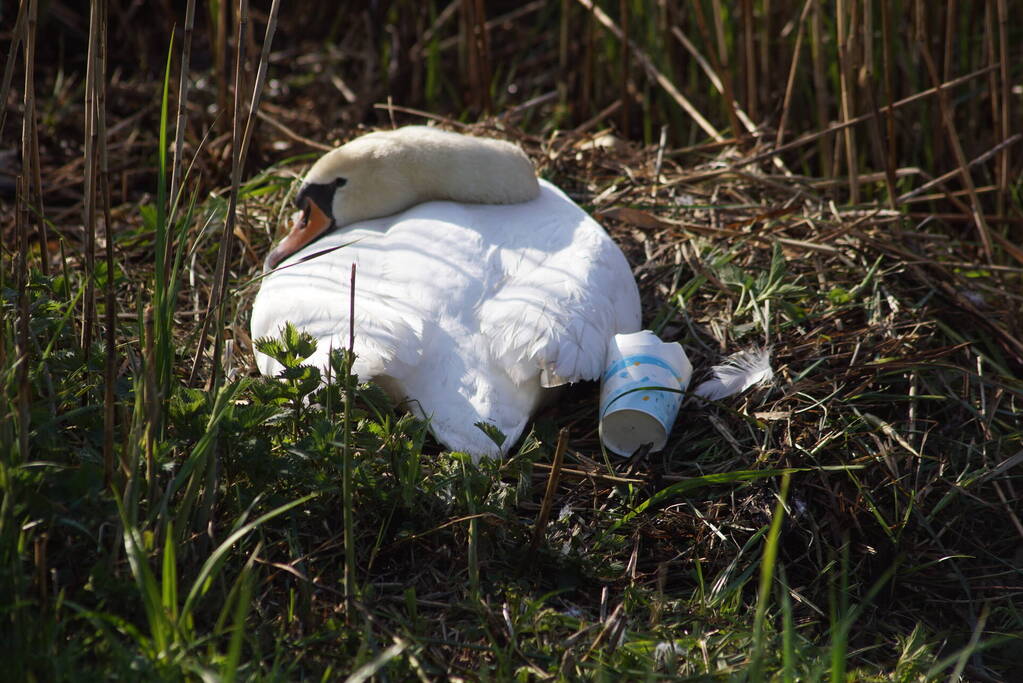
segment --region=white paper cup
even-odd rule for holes
[[[651,451],[661,450],[665,445],[680,406],[684,391],[688,386],[693,368],[679,343],[663,343],[652,331],[646,330],[637,333],[616,335],[609,343],[606,361],[606,368],[601,380],[599,433],[601,439],[607,448],[618,455],[629,456],[644,444],[651,444]]]

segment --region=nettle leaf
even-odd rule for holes
[[[317,345],[316,341],[313,336],[306,332],[298,330],[295,326],[288,322],[282,332],[282,338],[285,343],[288,352],[298,358],[304,360],[309,357],[316,351]]]
[[[169,422],[184,433],[195,435],[203,433],[210,406],[208,394],[203,390],[192,388],[180,387],[173,392],[168,403]]]
[[[282,328],[280,338],[276,339],[268,337],[260,338],[255,341],[256,350],[271,357],[286,368],[295,368],[316,352],[317,343],[314,337],[306,332],[299,330],[289,322]]]
[[[286,353],[284,345],[280,340],[269,337],[257,338],[254,343],[256,350],[265,355],[278,359]]]
[[[191,416],[196,414],[207,405],[207,393],[199,389],[184,387],[180,387],[171,397],[169,404],[170,415],[172,420],[181,419],[186,419]]]
[[[329,364],[334,382],[342,383],[351,371],[351,368],[354,363],[356,356],[354,353],[350,353],[347,349],[341,349],[335,348],[330,350],[329,359]]]
[[[240,433],[244,433],[256,428],[281,413],[281,409],[273,405],[261,404],[254,404],[244,405],[236,404],[234,408],[232,417],[236,427]]]
[[[372,382],[368,382],[359,386],[358,390],[359,398],[377,413],[378,419],[385,415],[393,414],[396,409],[394,402],[390,396],[383,388]]]
[[[473,424],[488,436],[499,448],[502,447],[507,437],[501,430],[491,423],[480,421]]]
[[[296,393],[293,387],[274,378],[265,377],[252,383],[251,388],[253,397],[256,402],[267,405],[279,405],[287,403],[294,397]]]
[[[299,395],[304,396],[314,391],[320,386],[321,378],[321,373],[318,367],[306,365],[301,365],[293,367],[285,367],[278,376],[281,379],[293,382],[298,391]]]

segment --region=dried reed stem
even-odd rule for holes
[[[754,18],[752,0],[741,0],[743,47],[743,53],[745,68],[746,102],[746,108],[753,120],[758,120],[759,116],[758,95],[756,77],[757,72],[755,54],[754,31],[753,32]]]
[[[492,108],[489,89],[491,78],[488,32],[483,0],[461,0],[462,18],[462,25],[466,38],[466,60],[471,102],[471,106],[479,112],[489,113]]]
[[[354,467],[352,442],[351,411],[354,398],[352,388],[352,365],[354,361],[355,323],[355,300],[356,264],[352,262],[350,278],[348,365],[344,380],[345,401],[343,415],[342,491],[343,538],[345,549],[345,562],[343,578],[346,609],[346,619],[351,619],[353,603],[356,597],[356,568],[354,522],[353,475]]]
[[[222,115],[227,109],[229,93],[229,85],[227,73],[229,48],[228,43],[228,26],[231,14],[229,9],[231,0],[216,0],[217,15],[211,26],[214,33],[212,40],[214,55],[214,68],[217,84],[217,112]]]
[[[155,317],[152,303],[146,305],[142,317],[144,342],[142,351],[145,359],[144,367],[142,404],[145,410],[143,433],[143,447],[146,466],[145,475],[149,500],[153,498],[156,486],[155,455],[159,426],[161,422],[163,403],[156,372],[155,329]],[[136,463],[134,459],[129,472],[137,471]],[[128,486],[135,486],[132,476]]]
[[[17,393],[19,460],[23,463],[30,461],[30,443],[29,438],[31,426],[29,369],[31,348],[30,343],[28,285],[28,241],[27,226],[28,208],[25,196],[25,178],[19,175],[16,179],[16,257],[15,274],[17,283],[18,319],[16,338],[16,356],[17,370],[16,377]]]
[[[1008,39],[1007,35],[1008,13],[1006,0],[997,0],[996,4],[998,25],[999,47],[999,68],[1001,95],[1000,133],[1003,140],[1008,139],[1011,130],[1010,121],[1010,95],[1012,88],[1009,73]],[[1004,215],[1006,202],[1008,197],[1010,178],[1009,152],[1006,148],[999,157],[997,178],[1001,189],[999,196],[999,216]]]
[[[855,28],[848,26],[848,0],[837,0],[836,8],[837,22],[836,20],[838,65],[840,90],[840,110],[842,122],[852,119],[852,69],[850,50],[851,36]],[[854,128],[850,126],[844,129],[844,138],[849,189],[849,201],[853,204],[859,203],[858,163]]]
[[[630,101],[631,97],[629,90],[630,78],[630,53],[628,36],[629,32],[629,6],[627,0],[619,0],[620,29],[624,38],[621,42],[620,68],[621,73],[619,101],[621,102],[621,107],[619,112],[622,135],[629,137],[631,129],[630,115],[631,111]]]
[[[38,0],[27,0],[28,8],[27,21],[24,27],[24,107],[22,133],[22,170],[25,180],[24,187],[26,203],[29,207],[29,222],[36,222],[40,254],[40,269],[43,275],[49,275],[48,232],[43,205],[35,90],[34,91],[36,34],[38,19]],[[28,224],[25,229],[31,230]]]
[[[739,125],[739,118],[735,101],[727,50],[725,45],[723,27],[721,20],[721,8],[719,3],[713,4],[715,27],[713,38],[708,27],[701,3],[695,3],[691,6],[695,9],[698,27],[705,43],[708,47],[708,53],[722,87],[720,91],[724,94],[725,106],[733,136],[737,140],[743,139],[743,135]]]
[[[810,41],[813,83],[818,124],[826,133],[818,139],[818,154],[820,161],[820,172],[825,177],[835,176],[832,149],[827,101],[828,91],[822,47],[824,43],[824,34],[822,16],[822,4],[814,1],[811,25],[811,36]]]
[[[868,122],[868,130],[869,140],[874,157],[875,164],[883,168],[888,206],[892,209],[896,209],[896,160],[889,153],[881,129],[880,114],[874,89],[875,77],[873,53],[872,10],[872,0],[866,0],[863,5],[862,42],[862,65],[859,70],[861,91],[865,94],[870,115]]]
[[[221,358],[224,332],[223,328],[225,299],[227,288],[228,266],[232,256],[235,239],[234,233],[237,217],[237,203],[242,171],[241,164],[241,145],[243,136],[242,121],[242,88],[245,57],[245,38],[249,15],[249,0],[239,0],[236,45],[232,130],[232,172],[227,215],[220,245],[210,307],[207,318],[213,317],[216,321],[211,377],[209,385],[214,388],[218,387],[221,379]]]
[[[193,382],[198,372],[205,348],[206,336],[211,320],[215,317],[217,326],[214,338],[213,365],[210,386],[219,386],[220,377],[227,287],[228,266],[233,248],[237,215],[237,203],[242,174],[265,80],[270,48],[276,28],[279,0],[273,0],[252,94],[243,131],[242,120],[242,101],[241,97],[243,65],[245,58],[244,40],[249,14],[248,0],[240,0],[236,50],[234,112],[232,127],[232,180],[227,214],[209,304],[204,318],[190,375],[189,382]]]
[[[880,113],[872,87],[868,84],[864,91],[867,97],[870,115],[868,129],[871,146],[877,163],[884,168],[884,179],[886,187],[886,195],[889,208],[896,209],[896,187],[895,183],[896,177],[895,159],[887,153],[887,149],[882,138],[880,123]]]
[[[782,146],[760,154],[753,155],[735,162],[730,168],[701,174],[701,177],[711,177],[732,171],[732,170],[756,163],[773,156],[821,139],[843,130],[848,127],[867,121],[874,113],[861,115],[840,123],[835,123],[820,131],[806,134]],[[960,85],[985,74],[998,67],[991,65],[941,84],[940,87],[932,87],[901,99],[889,106],[882,108],[882,112],[890,112],[931,96],[938,94],[940,89],[946,89]]]
[[[892,200],[893,193],[891,189],[895,187],[896,173],[896,146],[894,112],[892,107],[893,99],[893,80],[892,76],[893,68],[890,7],[888,2],[883,1],[880,3],[882,18],[882,39],[885,101],[888,106],[885,114],[886,132],[887,165],[885,170],[888,175],[889,197],[893,204],[897,204],[898,200]]]
[[[714,67],[703,55],[686,35],[676,26],[670,30],[674,36],[690,54],[704,72],[711,83],[718,92],[724,96],[726,92],[723,82]],[[734,100],[729,110],[743,126],[747,132],[752,133],[757,129],[753,121]],[[711,59],[716,59],[711,51]]]
[[[573,72],[569,67],[569,26],[571,15],[571,5],[570,0],[560,0],[558,53],[558,62],[559,74],[565,75]],[[569,88],[568,79],[563,76],[557,82],[558,101],[561,108],[565,110],[568,106],[568,92]]]
[[[271,6],[265,33],[249,108],[241,145],[240,168],[245,167],[252,134],[260,105],[261,97],[267,74],[270,50],[276,30],[278,13],[280,5],[280,0],[272,0]]]
[[[567,446],[569,429],[564,426],[559,432],[558,438],[540,510],[535,524],[531,546],[530,554],[534,553],[539,546],[543,538],[553,505],[554,498],[560,478],[564,456]]]
[[[957,168],[931,180],[897,197],[898,203],[903,203],[912,199],[925,192],[950,180],[961,173],[961,169]],[[1000,154],[1008,147],[1023,139],[1023,134],[1015,134],[968,162],[967,167],[971,168],[987,161],[993,157]]]
[[[0,137],[1,139],[8,110],[6,104],[12,83],[18,48],[21,46],[27,19],[29,0],[21,0],[15,24],[11,32],[11,40],[0,86]]]
[[[595,35],[596,30],[593,12],[593,5],[585,15],[585,52],[583,58],[583,65],[582,82],[580,88],[580,115],[590,115],[592,111],[594,75]]]
[[[85,291],[83,299],[81,342],[84,356],[87,360],[90,356],[95,316],[95,253],[96,211],[96,178],[98,171],[96,152],[98,141],[98,133],[96,121],[96,93],[97,85],[99,26],[100,20],[98,3],[93,3],[90,7],[90,18],[85,89],[84,218],[86,244],[85,249]]]
[[[995,26],[995,14],[996,10],[993,2],[984,2],[983,56],[988,65],[995,65],[999,63],[998,51],[997,30]],[[988,80],[989,100],[992,128],[996,131],[1001,131],[1000,114],[1001,110],[1000,79],[997,70],[989,74]]]
[[[775,147],[780,147],[784,141],[784,136],[790,108],[796,75],[798,71],[799,59],[805,28],[807,16],[811,7],[813,0],[805,0],[797,25],[797,31],[783,101],[775,143]]]
[[[311,139],[303,136],[292,130],[263,111],[256,111],[255,113],[258,118],[266,122],[290,139],[303,144],[313,149],[324,151],[331,151],[334,147]],[[400,108],[394,107],[395,111],[400,111]],[[373,105],[378,108],[381,105]]]
[[[953,47],[955,44],[955,39],[956,23],[955,19],[957,11],[957,0],[946,0],[945,7],[946,11],[945,16],[945,29],[943,61],[942,80],[947,80],[951,74],[952,68]]]
[[[182,161],[184,137],[187,121],[186,116],[189,91],[189,76],[191,46],[194,27],[195,0],[188,0],[185,19],[177,101],[177,111],[175,129],[175,138],[173,150],[171,183],[169,196],[172,207],[177,205],[183,163]],[[168,239],[165,244],[163,260],[165,267],[164,277],[169,279],[171,264],[172,240]],[[174,210],[169,213],[173,216]]]
[[[929,48],[924,41],[920,39],[918,46],[932,80],[936,84],[939,106],[943,123],[947,133],[949,141],[958,165],[962,181],[969,192],[971,204],[971,212],[981,240],[983,249],[988,262],[993,261],[993,253],[989,228],[981,205],[975,189],[975,185],[961,143],[953,118],[951,105],[948,100],[947,93],[939,78],[937,68],[931,55]]]
[[[108,487],[112,484],[115,457],[114,450],[116,422],[115,387],[117,362],[116,345],[116,332],[117,308],[114,272],[114,238],[112,230],[110,211],[109,167],[108,159],[106,114],[106,81],[108,50],[108,0],[97,0],[100,14],[98,55],[97,112],[99,184],[97,188],[100,198],[104,224],[106,278],[104,283],[105,335],[104,372],[104,411],[103,450],[105,483]]]
[[[699,112],[657,68],[646,54],[634,43],[630,43],[630,48],[637,61],[641,64],[649,76],[654,79],[697,124],[703,130],[717,142],[725,139]],[[592,16],[621,41],[626,41],[625,35],[612,19],[590,0],[577,0],[580,4],[591,11]]]

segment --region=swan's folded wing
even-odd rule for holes
[[[311,334],[317,341],[317,351],[306,362],[326,369],[331,348],[348,348],[350,336],[350,289],[348,271],[333,265],[310,262],[277,271],[265,279],[254,304],[251,328],[253,338],[278,335],[286,322],[290,322],[300,330]],[[377,281],[368,274],[360,274],[356,287],[358,295],[355,311],[355,371],[363,381],[384,373],[418,364],[422,353],[423,322],[418,312],[404,298],[393,296],[387,282]],[[274,374],[281,368],[272,358],[256,353],[257,364],[262,374]]]
[[[599,225],[579,210],[579,224],[567,233],[572,237],[550,250],[524,250],[516,253],[514,262],[507,263],[508,277],[503,286],[481,308],[481,326],[491,340],[491,350],[515,381],[522,381],[539,371],[544,387],[599,377],[602,372],[608,340],[614,333],[638,331],[640,323],[639,295],[631,270],[624,256]]]

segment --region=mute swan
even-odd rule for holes
[[[428,423],[435,437],[448,448],[473,455],[499,457],[516,442],[549,387],[601,376],[607,343],[613,334],[640,329],[640,305],[637,287],[626,258],[601,227],[554,185],[537,179],[527,155],[510,143],[446,132],[423,126],[410,126],[391,131],[370,133],[324,155],[309,171],[295,200],[300,210],[291,231],[267,257],[264,278],[254,304],[251,325],[252,338],[277,335],[287,320],[318,339],[317,352],[307,362],[326,368],[330,348],[347,348],[349,332],[349,277],[352,262],[358,265],[355,287],[355,371],[362,380],[373,379]],[[500,448],[474,423],[489,422],[507,436]],[[257,352],[256,363],[263,374],[275,374],[281,367],[271,358]]]

